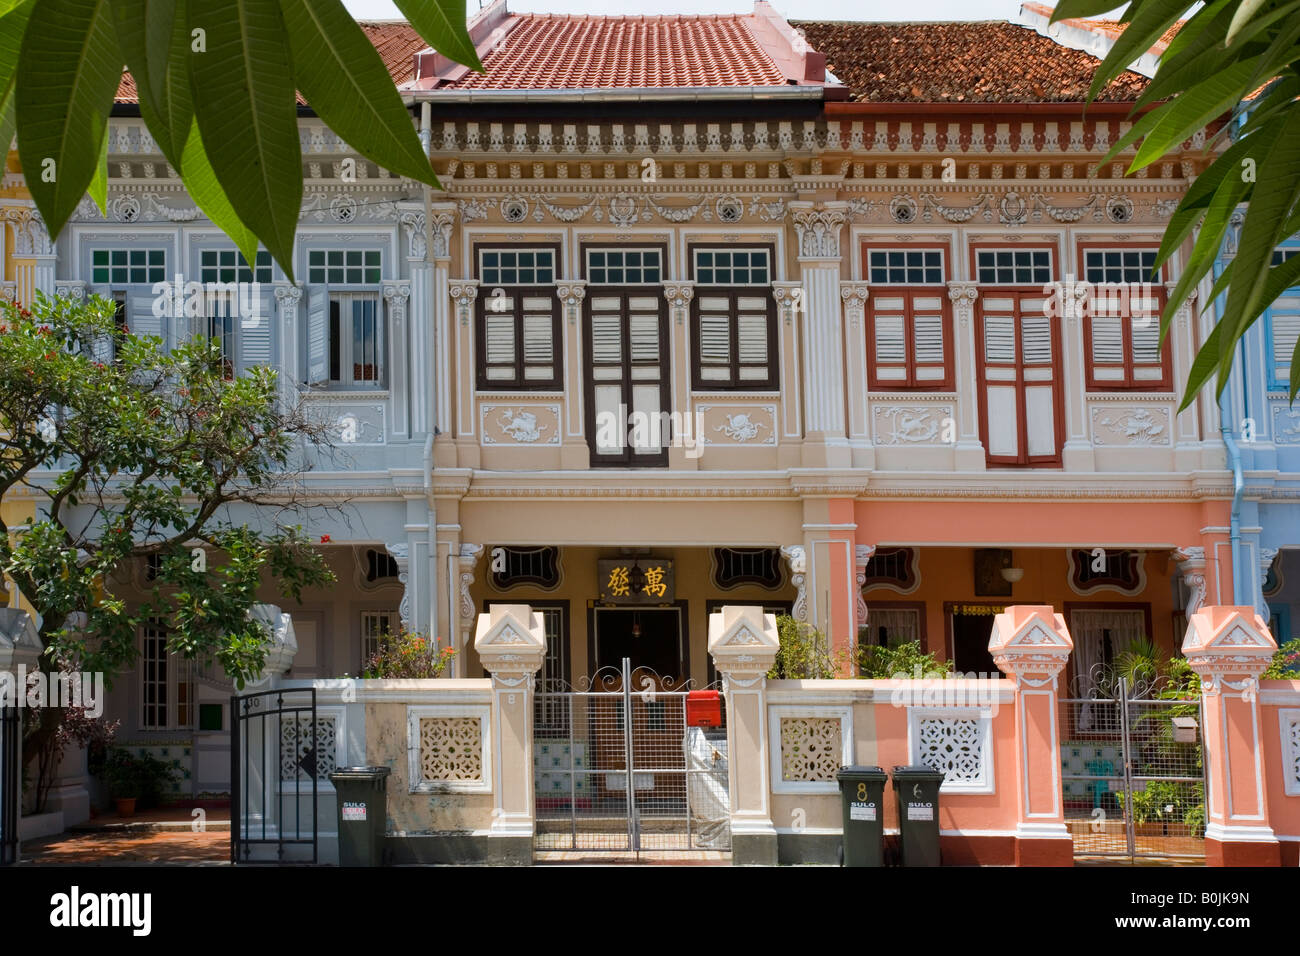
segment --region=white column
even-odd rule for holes
[[[556,284],[562,311],[562,354],[565,401],[561,464],[564,469],[587,469],[590,463],[589,449],[585,437],[585,392],[583,380],[585,366],[582,341],[583,325],[581,320],[586,280],[568,279]]]
[[[1183,391],[1198,349],[1197,338],[1194,334],[1194,319],[1198,290],[1193,288],[1184,302],[1178,307],[1170,327],[1170,334],[1173,365],[1173,387],[1179,394]],[[1193,404],[1175,416],[1175,470],[1180,471],[1192,471],[1199,467],[1200,456],[1199,445],[1201,437],[1197,405]],[[1172,293],[1177,281],[1166,282],[1166,292]],[[1201,394],[1212,397],[1213,391],[1207,390]],[[1207,421],[1207,430],[1211,424]]]
[[[1074,281],[1071,276],[1067,282],[1061,284],[1062,360],[1066,433],[1062,451],[1063,466],[1070,471],[1095,471],[1095,458],[1087,420],[1085,364],[1085,346],[1081,319],[1091,292],[1090,283]]]
[[[472,397],[476,386],[476,372],[474,364],[474,332],[473,328],[474,308],[478,293],[478,280],[472,279],[450,280],[448,287],[448,294],[455,307],[457,329],[454,365],[456,369],[457,396],[455,403],[459,413],[455,417],[455,437],[473,437],[475,433],[474,412]]]
[[[303,293],[303,287],[286,282],[276,282],[274,289],[278,318],[280,326],[280,354],[279,381],[284,401],[292,401],[296,396],[297,385],[303,378],[300,360],[301,343],[299,337],[299,306]]]
[[[847,202],[817,203],[797,201],[789,204],[799,239],[799,260],[806,308],[804,366],[806,404],[805,421],[810,443],[821,448],[814,450],[805,445],[805,464],[846,467],[851,463],[846,437],[844,380],[842,310],[839,288],[841,264],[840,251],[840,234],[846,219]]]
[[[409,412],[409,432],[414,438],[428,433],[431,416],[433,381],[433,283],[432,268],[427,255],[426,218],[422,212],[405,211],[398,218],[405,232],[408,246],[409,301],[407,312],[409,327],[407,346],[400,360],[408,369],[408,389],[404,403]]]
[[[868,283],[860,281],[841,281],[840,294],[844,304],[846,318],[844,330],[844,350],[846,374],[847,422],[849,443],[853,448],[853,463],[855,467],[874,468],[874,451],[871,442],[868,414],[868,391],[867,346],[865,328],[865,310],[869,295]]]
[[[395,436],[406,437],[408,433],[411,401],[412,394],[408,384],[409,357],[414,354],[408,330],[407,305],[411,295],[411,286],[408,280],[395,280],[383,283],[382,293],[387,305],[389,324],[389,382],[393,419],[391,430]]]
[[[782,397],[781,402],[781,426],[783,442],[802,439],[802,367],[799,347],[801,318],[805,314],[802,283],[794,281],[773,281],[772,286],[780,320],[781,364]]]
[[[979,344],[975,341],[974,308],[979,288],[972,282],[949,281],[948,294],[953,305],[958,437],[954,458],[954,468],[959,471],[984,470],[986,466],[984,450],[980,438],[978,412],[978,392],[976,366]]]
[[[690,306],[694,294],[693,281],[673,281],[663,283],[663,291],[669,305],[670,322],[669,327],[671,366],[671,411],[677,412],[691,430],[689,437],[692,441],[701,442],[703,437],[694,433],[693,403],[691,399],[692,373]],[[670,467],[678,469],[698,470],[699,454],[693,451],[691,457],[686,454],[691,450],[678,443],[669,448]]]

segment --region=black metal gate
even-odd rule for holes
[[[688,690],[643,668],[633,668],[625,657],[620,670],[605,669],[573,690],[544,692],[537,694],[534,724],[534,772],[536,807],[535,851],[609,852],[636,855],[730,850],[727,744],[726,728],[689,727],[685,719]]]
[[[1093,696],[1061,699],[1062,785],[1066,821],[1077,857],[1204,858],[1206,814],[1203,740],[1199,729],[1204,725],[1200,698],[1166,699],[1152,696],[1150,686],[1133,687],[1126,678],[1093,682]]]
[[[319,769],[317,757],[322,735],[316,712],[316,696],[314,688],[282,689],[232,696],[231,787],[231,863],[314,863],[318,861]]]
[[[0,706],[0,865],[10,865],[18,861],[19,837],[18,832],[21,797],[21,718],[18,707]]]

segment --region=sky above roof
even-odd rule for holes
[[[904,4],[890,0],[772,0],[772,6],[785,17],[803,19],[876,20],[890,22],[909,20],[1012,20],[1018,16],[1021,0],[917,0]],[[752,11],[752,0],[508,0],[509,8],[514,12],[585,14],[746,14]],[[391,0],[344,0],[346,8],[357,18],[402,18]],[[479,5],[478,0],[466,0],[471,17]]]

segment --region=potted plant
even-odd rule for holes
[[[139,764],[136,758],[125,749],[115,748],[109,752],[103,764],[102,775],[116,805],[118,817],[130,817],[134,815],[136,802],[140,795],[140,779]]]

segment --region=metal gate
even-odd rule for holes
[[[21,796],[21,713],[17,706],[0,706],[0,866],[17,863],[19,851],[19,836],[18,832]]]
[[[1076,857],[1203,858],[1206,816],[1203,744],[1200,729],[1204,725],[1200,699],[1152,699],[1150,687],[1138,686],[1135,691],[1126,678],[1093,683],[1095,696],[1061,699],[1062,781],[1066,823],[1071,831]]]
[[[727,744],[725,725],[708,729],[686,726],[688,686],[659,677],[647,668],[633,668],[626,657],[620,669],[605,668],[573,690],[545,691],[536,695],[534,730],[536,817],[536,851],[614,852],[635,855],[730,850]]]
[[[232,696],[231,787],[231,863],[314,863],[318,861],[319,771],[317,756],[324,735],[317,719],[315,689],[280,689]]]

